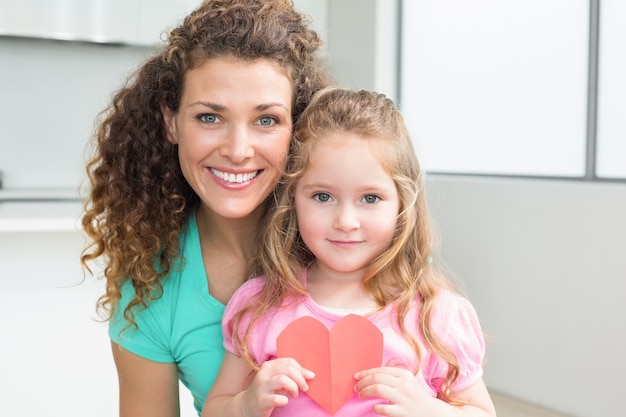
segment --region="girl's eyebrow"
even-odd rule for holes
[[[382,185],[377,183],[370,183],[352,189],[352,191],[356,193],[369,194],[369,193],[376,194],[386,194],[390,189],[386,185]],[[302,190],[308,190],[312,189],[317,190],[325,190],[331,192],[335,190],[332,183],[321,182],[317,181],[319,182],[303,183],[301,185]]]
[[[320,188],[323,189],[327,189],[331,187],[331,185],[326,183],[319,182],[316,182],[312,183],[302,183],[302,188],[305,189],[316,189]]]

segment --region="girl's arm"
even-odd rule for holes
[[[358,382],[355,386],[355,390],[361,398],[381,398],[388,401],[388,404],[378,404],[374,406],[374,411],[383,416],[392,417],[496,417],[496,412],[492,400],[482,379],[465,389],[451,394],[452,399],[465,405],[454,405],[431,396],[410,371],[404,369],[389,367],[382,367],[358,372],[355,376]]]
[[[119,382],[119,417],[176,417],[180,416],[179,403],[179,397],[177,369],[175,363],[159,363],[143,358],[128,351],[112,341],[112,351],[117,370]]]
[[[275,407],[282,406],[288,403],[288,394],[295,397],[299,391],[308,391],[308,385],[306,381],[314,376],[312,372],[301,367],[294,359],[286,358],[271,360],[263,363],[258,371],[254,373],[243,359],[227,351],[216,380],[205,402],[202,413],[202,417],[218,416],[223,417],[268,417]]]
[[[461,407],[453,406],[458,414],[445,414],[443,415],[457,416],[489,416],[496,417],[496,411],[489,393],[482,378],[480,380],[469,387],[453,394],[453,398],[467,405]]]

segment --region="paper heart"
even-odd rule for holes
[[[282,331],[277,340],[277,357],[293,357],[304,367],[315,372],[315,377],[308,381],[309,387],[307,394],[326,411],[333,415],[355,394],[353,388],[356,382],[353,376],[355,372],[380,366],[382,362],[383,346],[382,332],[368,320],[361,316],[350,314],[342,318],[329,330],[319,321],[312,317],[302,317],[292,322]]]

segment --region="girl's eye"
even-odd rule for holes
[[[271,126],[277,123],[277,120],[273,117],[267,116],[263,116],[265,117],[261,117],[258,121],[258,125],[259,124],[263,126]]]
[[[213,114],[204,114],[199,116],[199,119],[203,122],[208,124],[212,124],[216,123],[219,119],[218,119],[217,115]]]
[[[362,198],[362,201],[368,204],[372,204],[375,203],[381,199],[378,196],[374,195],[367,195]]]
[[[313,197],[316,201],[323,202],[327,202],[331,200],[331,196],[327,193],[326,193],[320,192],[322,193],[316,193]]]

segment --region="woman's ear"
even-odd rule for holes
[[[167,139],[173,144],[177,144],[176,125],[176,121],[174,113],[162,100],[160,106],[164,121]]]

